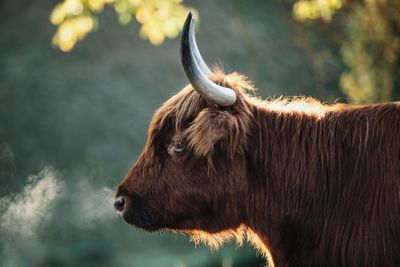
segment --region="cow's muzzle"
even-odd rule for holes
[[[119,193],[116,197],[114,203],[114,208],[119,215],[129,224],[131,224],[149,231],[157,230],[163,227],[161,221],[161,216],[156,214],[160,212],[152,212],[146,203],[146,201],[143,197],[136,194],[129,194]]]

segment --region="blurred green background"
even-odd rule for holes
[[[380,1],[302,0],[298,1],[260,0],[181,1],[173,0],[44,0],[38,1],[18,0],[0,0],[0,266],[102,266],[159,267],[226,267],[263,266],[263,262],[249,246],[237,247],[231,243],[215,253],[203,246],[196,247],[185,237],[168,233],[150,234],[127,225],[114,214],[112,206],[113,189],[132,165],[144,145],[148,123],[155,109],[188,83],[180,66],[178,33],[189,8],[199,19],[197,39],[204,57],[211,64],[223,65],[226,72],[237,71],[244,73],[257,85],[258,95],[265,97],[301,95],[313,96],[325,102],[371,103],[399,99],[400,1]]]

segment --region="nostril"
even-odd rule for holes
[[[117,197],[114,202],[114,207],[116,211],[120,213],[123,212],[125,204],[125,202],[124,198],[120,196],[121,197]]]

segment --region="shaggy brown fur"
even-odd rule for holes
[[[253,241],[259,239],[258,244],[265,253],[269,252],[271,261],[277,266],[400,266],[400,103],[391,103],[366,106],[324,105],[313,99],[282,99],[270,101],[262,101],[248,95],[253,86],[237,73],[226,75],[218,71],[212,78],[215,82],[233,89],[238,95],[236,103],[232,107],[218,108],[210,105],[189,86],[167,101],[155,114],[150,124],[147,143],[141,156],[120,185],[116,195],[128,198],[123,216],[127,222],[149,230],[168,228],[193,234],[195,239],[205,239],[212,245],[218,245],[231,235],[241,240],[244,232]]]

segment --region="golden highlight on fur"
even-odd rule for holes
[[[141,155],[119,186],[117,196],[125,196],[128,200],[124,218],[128,222],[148,230],[170,229],[191,235],[194,242],[206,242],[212,249],[221,246],[225,241],[235,239],[239,245],[247,239],[277,266],[400,266],[400,103],[389,103],[364,106],[338,105],[327,105],[311,98],[281,98],[273,100],[262,100],[254,96],[253,85],[238,73],[226,74],[216,70],[210,78],[216,83],[233,89],[237,95],[237,102],[229,107],[218,107],[207,102],[189,85],[172,97],[157,110],[150,124],[147,143]]]
[[[217,250],[222,247],[225,243],[233,241],[236,242],[237,246],[239,247],[243,245],[245,241],[249,242],[256,249],[258,254],[259,254],[266,259],[270,259],[272,258],[267,247],[256,233],[244,225],[240,225],[236,230],[231,229],[212,234],[205,231],[199,230],[195,230],[175,231],[175,233],[182,233],[190,236],[190,241],[194,243],[195,245],[199,245],[200,243],[205,244],[212,250]],[[270,261],[268,267],[274,267],[273,261]]]

